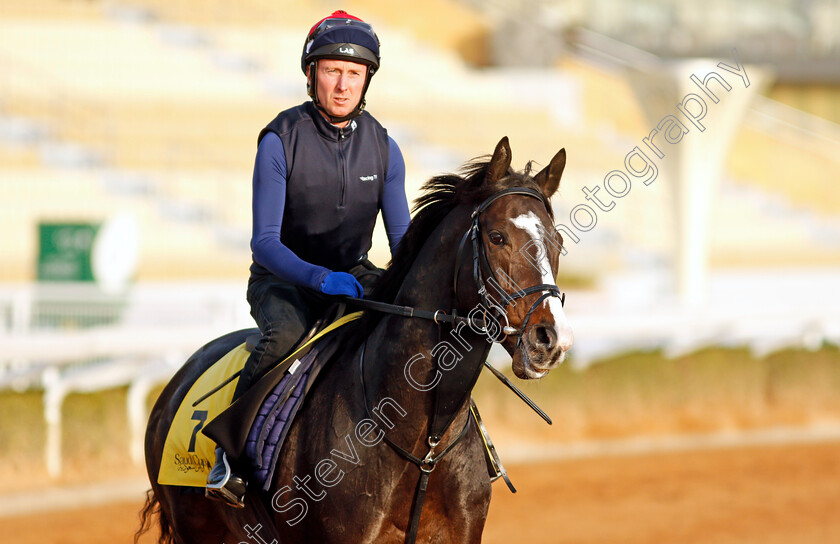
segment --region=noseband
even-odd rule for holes
[[[480,216],[494,202],[500,198],[510,195],[523,195],[538,199],[550,210],[550,205],[543,194],[534,189],[522,187],[512,187],[495,193],[473,209],[471,216],[472,223],[461,239],[456,256],[453,283],[453,290],[457,299],[458,278],[463,251],[468,239],[471,239],[473,250],[473,275],[483,307],[488,311],[493,311],[497,317],[497,321],[501,324],[500,318],[504,318],[506,325],[500,330],[504,336],[517,335],[517,346],[522,342],[522,335],[532,314],[540,304],[549,297],[554,296],[559,298],[563,307],[565,300],[565,293],[561,293],[555,284],[540,284],[517,290],[511,294],[501,291],[501,286],[494,274],[486,255],[485,245],[480,242]],[[510,326],[505,309],[511,303],[518,299],[535,293],[543,293],[532,305],[519,329]],[[499,287],[497,290],[503,299],[497,302],[488,295],[484,274]],[[497,342],[502,342],[504,338],[492,338],[485,319],[483,332]]]

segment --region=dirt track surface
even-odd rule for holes
[[[484,537],[484,544],[530,543],[625,544],[735,544],[787,544],[840,542],[840,443],[812,445],[772,446],[689,452],[604,457],[508,467],[519,493],[511,495],[500,481],[494,485],[494,496]],[[106,544],[131,542],[141,500],[105,506],[0,519],[0,541],[19,544]],[[140,543],[150,544],[154,540],[147,535]]]

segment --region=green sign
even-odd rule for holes
[[[39,223],[39,251],[37,271],[37,280],[42,281],[71,282],[90,282],[94,281],[91,258],[93,245],[96,234],[99,229],[99,224],[85,223]]]

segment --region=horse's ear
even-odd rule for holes
[[[549,164],[535,176],[535,180],[542,188],[545,195],[551,197],[557,189],[566,163],[566,153],[563,147],[553,158]]]
[[[511,163],[511,150],[509,144],[508,137],[506,136],[500,140],[495,149],[487,170],[485,179],[485,183],[493,183],[500,179],[506,175]]]

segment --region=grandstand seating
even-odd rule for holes
[[[774,100],[836,123],[840,123],[840,90],[836,86],[820,85],[778,85],[769,91],[768,96]]]
[[[2,20],[24,20],[28,19],[39,20],[49,19],[58,20],[97,20],[101,18],[102,10],[102,3],[80,0],[9,0],[3,3]]]
[[[819,126],[799,126],[786,122],[767,123],[767,118],[753,115],[733,145],[729,163],[732,172],[752,185],[782,196],[795,205],[825,216],[840,214],[840,194],[836,189],[838,176],[840,172],[840,126],[817,119]]]
[[[219,0],[142,0],[128,4],[63,0],[9,0],[0,15],[0,175],[15,198],[4,199],[0,225],[9,232],[29,231],[5,245],[2,281],[30,279],[34,263],[31,221],[46,217],[85,216],[100,218],[117,209],[131,209],[143,223],[142,279],[189,277],[191,273],[242,278],[249,259],[250,181],[256,133],[277,111],[306,99],[297,56],[303,28],[323,15],[323,6],[297,0],[282,3],[248,0],[233,5]],[[375,23],[383,42],[383,67],[369,93],[370,108],[400,142],[408,165],[410,199],[426,178],[489,151],[503,134],[511,138],[516,168],[531,158],[544,164],[560,146],[566,146],[570,159],[558,202],[558,221],[570,206],[583,201],[581,187],[598,183],[649,130],[622,75],[568,55],[554,70],[472,70],[462,58],[480,65],[490,21],[451,0],[434,0],[416,14],[381,0],[357,0],[346,7]],[[783,123],[752,120],[735,140],[727,181],[783,196],[795,206],[828,219],[839,214],[840,206],[830,173],[838,172],[837,142],[819,137],[807,139]],[[589,240],[620,239],[644,252],[666,254],[671,240],[667,189],[662,182],[621,203]],[[733,223],[715,223],[729,233],[719,255],[732,255],[731,245],[767,247],[772,229],[759,227],[777,220],[773,213],[758,210],[745,225],[736,213],[720,212]],[[809,230],[791,226],[786,232],[801,232],[802,262],[825,262]],[[750,205],[751,192],[723,191],[721,210]],[[378,231],[376,261],[383,265],[388,257],[383,235]],[[620,266],[621,261],[600,256],[587,266]],[[599,255],[597,248],[583,249],[582,254]]]
[[[152,198],[128,198],[103,189],[105,175],[84,170],[22,169],[15,170],[3,168],[3,208],[2,227],[15,235],[5,237],[2,249],[4,281],[23,281],[33,278],[38,246],[36,225],[42,220],[103,222],[118,212],[131,214],[141,226],[139,278],[192,279],[241,276],[250,263],[248,253],[217,240],[213,229],[207,228],[204,222],[189,221],[172,209],[168,213],[162,206],[177,206],[174,200],[154,196],[157,187],[178,186],[178,181],[161,176],[152,187]],[[225,193],[218,197],[248,210],[249,194],[227,191],[233,184],[228,180],[217,177],[206,181],[204,188],[212,187]],[[247,236],[241,241],[247,248]]]

